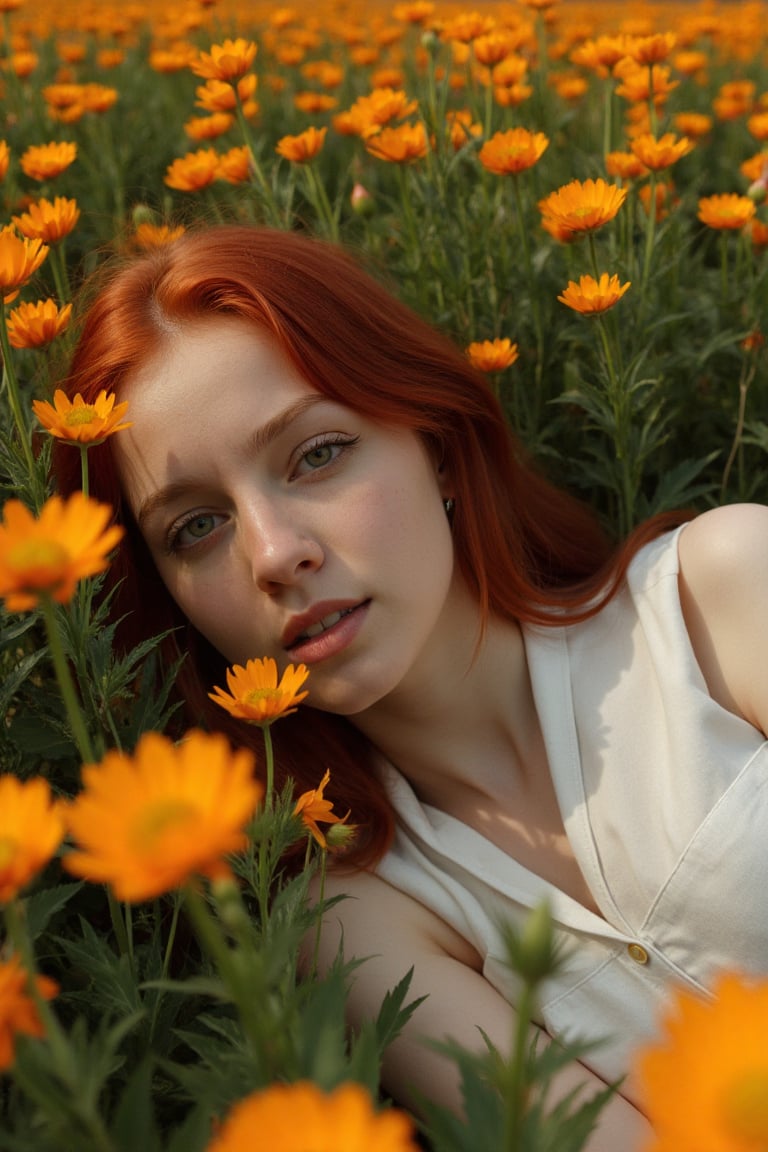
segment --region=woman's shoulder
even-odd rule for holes
[[[679,538],[679,581],[682,609],[693,647],[712,696],[725,707],[743,717],[764,733],[768,727],[768,506],[756,504],[735,504],[714,509],[702,514],[684,527]]]

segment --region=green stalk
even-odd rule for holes
[[[0,345],[2,349],[3,367],[2,381],[7,391],[9,402],[24,455],[35,499],[36,511],[41,506],[42,494],[39,489],[37,470],[32,452],[29,430],[24,418],[19,387],[15,372],[11,347],[7,327],[6,306],[4,300],[0,312]]]
[[[505,1090],[506,1103],[503,1147],[505,1152],[520,1152],[522,1145],[522,1128],[524,1122],[527,1092],[526,1079],[526,1050],[533,1007],[533,989],[527,980],[523,985],[517,1006],[517,1018],[514,1032],[512,1052],[508,1063]]]
[[[339,238],[338,229],[338,220],[332,209],[324,186],[311,164],[303,165],[304,173],[310,198],[320,219],[324,222],[328,236],[332,241],[337,242]]]
[[[92,745],[75,690],[73,680],[66,659],[57,620],[53,601],[49,595],[44,593],[40,598],[40,606],[42,611],[51,657],[59,688],[81,759],[85,763],[91,763],[94,759]]]
[[[256,157],[251,138],[250,129],[245,116],[241,99],[236,82],[232,87],[235,95],[235,110],[238,126],[245,145],[248,151],[249,165],[255,177],[264,205],[269,223],[279,225],[279,215],[270,186]]]
[[[603,316],[598,314],[597,319],[609,380],[609,393],[615,428],[614,445],[617,459],[621,462],[621,491],[620,532],[623,537],[628,533],[634,523],[634,488],[629,456],[629,448],[626,437],[627,427],[626,396],[617,375],[609,337]]]
[[[77,1059],[61,1026],[48,1001],[40,992],[35,978],[36,968],[29,940],[17,901],[12,901],[4,908],[6,928],[9,938],[27,973],[27,992],[33,1002],[44,1029],[45,1039],[52,1057],[55,1075],[69,1091],[72,1107],[97,1152],[117,1152],[100,1117],[88,1107],[83,1105],[83,1101],[87,1096],[77,1078],[78,1064]]]
[[[258,857],[258,897],[260,916],[260,927],[263,935],[268,922],[269,910],[270,879],[268,866],[269,848],[269,838],[265,835],[260,839]],[[261,725],[265,751],[266,783],[266,790],[264,802],[264,811],[267,815],[272,811],[274,800],[273,794],[274,788],[274,753],[269,722]]]
[[[518,175],[513,175],[513,185],[522,251],[524,258],[527,280],[531,294],[532,310],[537,352],[534,373],[535,386],[534,391],[534,411],[530,419],[529,433],[533,435],[538,431],[542,387],[544,346],[540,296],[536,289],[528,236],[525,224],[523,199]]]
[[[741,444],[745,421],[747,394],[756,373],[757,365],[754,361],[748,369],[747,363],[743,363],[739,383],[739,402],[736,427],[732,444],[724,470],[720,490],[720,503],[724,503],[731,471]]]
[[[650,173],[649,184],[650,194],[648,208],[645,251],[641,281],[641,292],[640,307],[642,313],[649,277],[653,250],[655,239],[656,211],[656,188],[657,176],[656,171],[652,169]]]

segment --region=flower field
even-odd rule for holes
[[[320,932],[306,892],[355,833],[355,813],[334,812],[332,777],[300,797],[275,789],[271,727],[302,704],[307,671],[253,658],[210,697],[262,733],[264,770],[255,778],[253,756],[199,730],[173,741],[173,669],[159,669],[158,641],[119,651],[101,583],[122,532],[89,493],[88,450],[130,423],[130,405],[104,393],[93,406],[57,391],[95,275],[115,255],[166,244],[204,222],[240,221],[309,232],[345,244],[399,296],[452,337],[491,381],[524,445],[548,474],[593,505],[617,540],[653,513],[768,497],[768,3],[516,0],[487,3],[318,1],[310,7],[208,0],[150,3],[0,0],[0,344],[3,366],[0,430],[0,706],[0,1152],[224,1152],[260,1146],[278,1152],[495,1152],[581,1149],[603,1101],[578,1098],[556,1113],[544,1105],[557,1058],[457,1056],[471,1105],[467,1126],[434,1113],[424,1132],[401,1110],[381,1106],[380,1057],[410,1011],[406,973],[375,1021],[352,1037],[343,1032],[349,969],[305,981],[298,976],[300,942]],[[741,1152],[768,1147],[767,990],[726,975],[719,1010],[681,1002],[663,1050],[638,1055],[661,1152]],[[54,440],[79,455],[83,490],[65,501],[47,477]],[[537,927],[540,971],[520,964],[530,940],[511,940],[510,962],[526,973],[532,995],[548,964],[546,917]],[[724,1056],[700,1067],[701,1045]],[[284,872],[286,851],[304,865]]]

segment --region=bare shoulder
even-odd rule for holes
[[[712,695],[721,704],[765,732],[768,725],[768,553],[768,506],[753,504],[737,504],[714,509],[701,515],[684,528],[679,541],[681,604],[694,650]]]
[[[323,898],[341,897],[325,915],[323,932],[335,948],[343,937],[345,955],[360,956],[390,951],[394,946],[399,952],[405,943],[423,953],[442,953],[472,967],[479,967],[479,958],[474,948],[438,916],[418,901],[395,888],[376,874],[367,870],[353,871],[332,869],[327,874],[323,888]],[[319,895],[319,888],[316,882],[313,894],[316,899]]]

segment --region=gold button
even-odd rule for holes
[[[645,948],[641,945],[637,943],[632,943],[628,945],[627,951],[630,957],[637,963],[643,965],[647,964],[649,961],[649,956]]]

